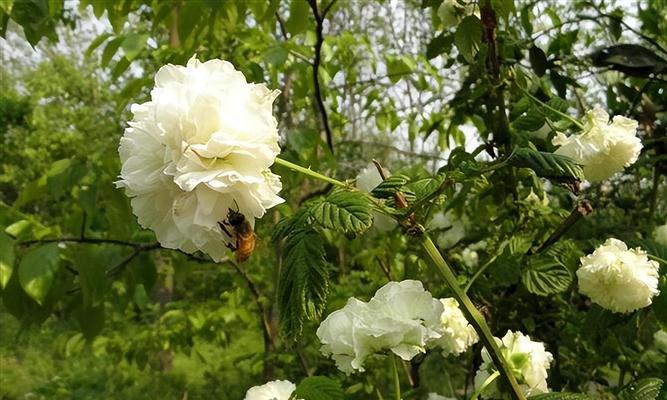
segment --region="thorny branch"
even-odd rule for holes
[[[321,125],[325,132],[327,144],[333,155],[334,150],[333,145],[332,132],[329,123],[328,116],[324,102],[319,80],[319,69],[321,62],[321,50],[324,42],[323,31],[323,22],[326,15],[333,5],[336,0],[333,0],[326,6],[321,14],[318,12],[317,0],[308,0],[309,4],[314,16],[316,23],[316,27],[315,31],[316,35],[316,42],[314,47],[315,53],[315,57],[313,63],[313,81],[316,100],[321,119]]]

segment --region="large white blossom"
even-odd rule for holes
[[[546,350],[543,343],[532,341],[530,337],[520,332],[514,332],[509,329],[502,339],[494,338],[523,392],[527,397],[549,392],[547,382],[548,370],[553,359],[552,354]],[[479,388],[496,369],[488,351],[485,347],[482,352],[483,361],[475,377],[475,387]],[[496,379],[482,393],[483,398],[501,398]]]
[[[292,393],[296,390],[296,386],[292,382],[285,380],[275,380],[259,386],[255,386],[249,389],[246,393],[244,400],[290,400]]]
[[[655,242],[665,246],[667,246],[667,223],[664,224],[655,228],[653,232],[653,239]]]
[[[580,292],[590,297],[592,301],[605,308],[615,312],[629,312],[648,306],[652,303],[652,297],[658,294],[658,275],[659,263],[649,260],[645,252],[638,248],[629,250],[626,244],[619,240],[610,238],[592,253],[580,259],[582,265],[577,271]]]
[[[356,187],[362,191],[369,193],[383,181],[381,176],[374,164],[370,163],[356,176]],[[377,211],[373,211],[373,227],[382,232],[386,232],[394,229],[397,225],[397,221],[385,214]]]
[[[117,186],[125,189],[140,224],[154,231],[159,242],[166,248],[177,248],[189,253],[200,250],[219,261],[226,252],[225,244],[233,240],[221,230],[218,223],[226,219],[230,209],[238,210],[252,223],[270,208],[284,201],[277,195],[281,188],[280,178],[269,170],[279,152],[277,122],[272,113],[272,103],[279,91],[270,91],[262,84],[247,83],[243,74],[226,61],[216,59],[201,63],[194,57],[184,66],[166,65],[157,72],[150,102],[131,106],[134,117],[120,142],[119,151],[122,167]]]
[[[405,360],[409,360],[429,347],[441,347],[444,354],[459,354],[478,339],[463,317],[461,312],[453,299],[435,300],[430,293],[424,289],[421,282],[413,280],[390,282],[378,290],[373,298],[367,303],[351,297],[344,307],[330,314],[320,325],[316,333],[322,344],[321,351],[326,355],[331,355],[339,369],[346,373],[364,370],[363,364],[368,357],[376,353],[391,352]]]
[[[602,109],[597,107],[587,113],[583,133],[568,136],[560,132],[551,140],[554,145],[560,146],[555,153],[570,157],[583,166],[584,174],[588,181],[598,181],[606,179],[634,163],[637,159],[642,148],[642,142],[636,135],[638,125],[637,121],[621,116],[614,116],[612,123],[609,123],[609,115]]]
[[[453,355],[458,355],[464,352],[472,345],[478,341],[478,336],[473,326],[469,324],[463,313],[459,307],[457,300],[453,298],[444,298],[439,300],[443,306],[443,311],[438,322],[431,327],[441,335],[439,338],[433,339],[428,343],[429,347],[438,347],[442,349],[442,356]]]

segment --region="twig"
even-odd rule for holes
[[[555,243],[577,222],[583,217],[589,215],[593,210],[592,205],[587,200],[583,200],[577,203],[576,207],[572,210],[570,214],[539,248],[534,253],[531,248],[526,255],[531,255],[540,253]]]
[[[285,41],[289,40],[285,26],[283,21],[278,12],[276,10],[275,14],[274,14],[278,23],[280,31],[282,36]]]
[[[259,289],[248,273],[236,262],[230,259],[229,262],[241,277],[245,280],[249,290],[251,292],[261,316],[262,327],[265,340],[269,342],[265,343],[274,345],[274,337],[269,319],[269,315],[261,301],[262,295]]]
[[[321,119],[321,123],[326,135],[327,144],[332,154],[334,153],[332,133],[329,123],[327,112],[323,100],[319,79],[319,69],[321,62],[321,49],[324,41],[323,32],[323,23],[324,17],[336,0],[332,1],[325,9],[321,16],[318,11],[317,0],[308,0],[310,6],[316,21],[316,27],[315,31],[316,35],[316,42],[314,47],[315,53],[315,57],[313,63],[313,80],[316,100]]]
[[[447,158],[434,154],[423,154],[401,149],[397,147],[392,145],[379,142],[368,141],[360,140],[346,140],[338,143],[338,145],[366,145],[374,147],[379,147],[387,149],[398,154],[413,157],[427,159],[434,159],[443,161],[447,161]]]
[[[129,247],[135,247],[145,245],[144,243],[131,242],[129,241],[115,239],[97,238],[88,238],[84,237],[80,238],[74,237],[65,237],[61,238],[41,239],[33,240],[29,240],[18,243],[18,246],[28,246],[36,244],[56,243],[65,242],[79,243],[100,244],[112,244],[124,246]]]
[[[142,253],[148,251],[156,250],[161,248],[160,243],[153,243],[151,244],[144,244],[136,245],[134,251],[106,272],[106,276],[116,276],[120,274],[127,266],[131,261]]]

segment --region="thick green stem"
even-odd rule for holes
[[[477,333],[490,355],[494,363],[500,374],[509,387],[513,399],[518,400],[525,400],[525,397],[518,384],[507,362],[504,358],[485,320],[464,291],[459,286],[456,278],[453,272],[436,247],[428,234],[425,231],[421,236],[421,244],[430,258],[438,273],[445,281],[451,289],[462,308],[462,311]]]
[[[302,173],[313,178],[327,182],[337,186],[344,187],[349,186],[343,182],[329,177],[314,171],[309,168],[305,168],[280,158],[275,158],[275,164],[281,165],[286,167],[292,170],[297,172]]]
[[[395,400],[401,400],[401,393],[399,375],[397,365],[397,356],[393,354],[390,355],[392,362],[392,366],[393,378],[394,388]]]

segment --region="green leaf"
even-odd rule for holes
[[[664,380],[657,378],[646,378],[637,381],[630,384],[620,392],[618,396],[620,400],[655,400],[657,399]]]
[[[534,109],[529,111],[525,114],[520,116],[512,122],[512,126],[516,131],[533,132],[539,130],[545,123],[545,117]]]
[[[292,232],[298,229],[303,229],[308,227],[311,222],[312,218],[310,211],[310,205],[317,204],[313,202],[302,205],[293,216],[289,217],[283,218],[276,224],[272,233],[272,241],[275,242],[284,238]]]
[[[107,33],[105,33],[98,36],[94,39],[86,50],[85,52],[85,56],[88,57],[92,54],[95,49],[96,49],[102,44],[110,37],[111,37],[111,34]]]
[[[528,168],[532,169],[538,176],[548,178],[572,180],[572,179],[583,181],[583,169],[570,158],[565,156],[551,153],[541,152],[528,148],[520,148],[515,151],[513,155],[509,160],[510,165],[517,167]]]
[[[287,338],[294,339],[301,334],[302,329],[305,319],[311,319],[319,317],[324,308],[329,288],[329,276],[324,257],[324,245],[318,233],[313,228],[305,228],[291,232],[286,241],[284,251],[284,265],[279,279],[278,298],[281,318],[280,322],[283,333]]]
[[[503,19],[507,23],[509,23],[509,18],[511,14],[516,13],[515,5],[513,0],[492,0],[492,6],[498,17]]]
[[[329,378],[320,376],[313,376],[303,379],[297,387],[295,391],[297,398],[305,400],[344,400],[344,392],[339,382]]]
[[[387,71],[387,75],[392,83],[395,83],[402,79],[404,76],[409,74],[413,71],[414,63],[410,59],[404,56],[403,57],[387,56],[386,59]]]
[[[529,58],[531,65],[537,76],[541,77],[545,74],[548,67],[548,61],[546,56],[542,49],[534,45],[529,48]]]
[[[126,35],[122,42],[121,46],[124,52],[126,58],[130,61],[137,57],[144,48],[149,37],[147,34],[142,34],[133,33]]]
[[[200,2],[194,1],[187,1],[179,14],[178,25],[178,33],[181,43],[184,43],[192,34],[203,15]]]
[[[528,291],[537,295],[544,296],[565,291],[570,285],[572,281],[572,275],[566,266],[559,262],[551,260],[541,260],[534,262],[530,262],[522,274],[522,280]]]
[[[105,311],[104,306],[102,303],[100,306],[94,307],[82,307],[75,312],[75,315],[78,321],[82,333],[85,338],[89,340],[98,335],[103,330],[105,319]]]
[[[293,0],[290,2],[289,15],[288,19],[285,23],[285,26],[288,32],[293,35],[296,35],[306,30],[308,26],[310,9],[307,0]]]
[[[15,256],[14,253],[14,240],[4,232],[0,231],[0,288],[4,289],[6,286],[13,272]]]
[[[313,208],[312,214],[316,221],[324,227],[346,233],[360,233],[370,228],[373,221],[371,208],[368,200],[363,193],[355,192],[339,191],[329,195]]]
[[[396,192],[400,191],[403,186],[409,182],[410,178],[404,175],[399,174],[397,175],[392,175],[382,182],[371,191],[371,196],[378,198],[383,199],[392,197]]]
[[[454,36],[450,34],[449,35],[441,34],[431,40],[428,44],[426,50],[426,56],[429,60],[434,58],[441,54],[449,51],[454,40]]]
[[[530,400],[589,400],[591,399],[588,395],[579,393],[557,392],[552,392],[550,393],[544,393],[529,397]]]
[[[122,43],[123,39],[122,37],[117,37],[112,40],[108,42],[103,51],[101,61],[101,66],[104,67],[108,66],[109,63],[120,47]]]
[[[59,249],[56,243],[52,243],[32,249],[22,259],[18,268],[18,274],[20,283],[26,293],[41,306],[51,286],[58,266],[59,254]]]
[[[475,56],[479,50],[482,38],[482,28],[481,21],[476,16],[472,15],[463,19],[457,28],[454,39],[454,42],[459,51],[468,63],[473,63]]]
[[[12,6],[11,18],[22,26],[27,40],[34,47],[42,37],[53,33],[54,29],[54,25],[50,18],[49,7],[48,0],[15,0]]]

